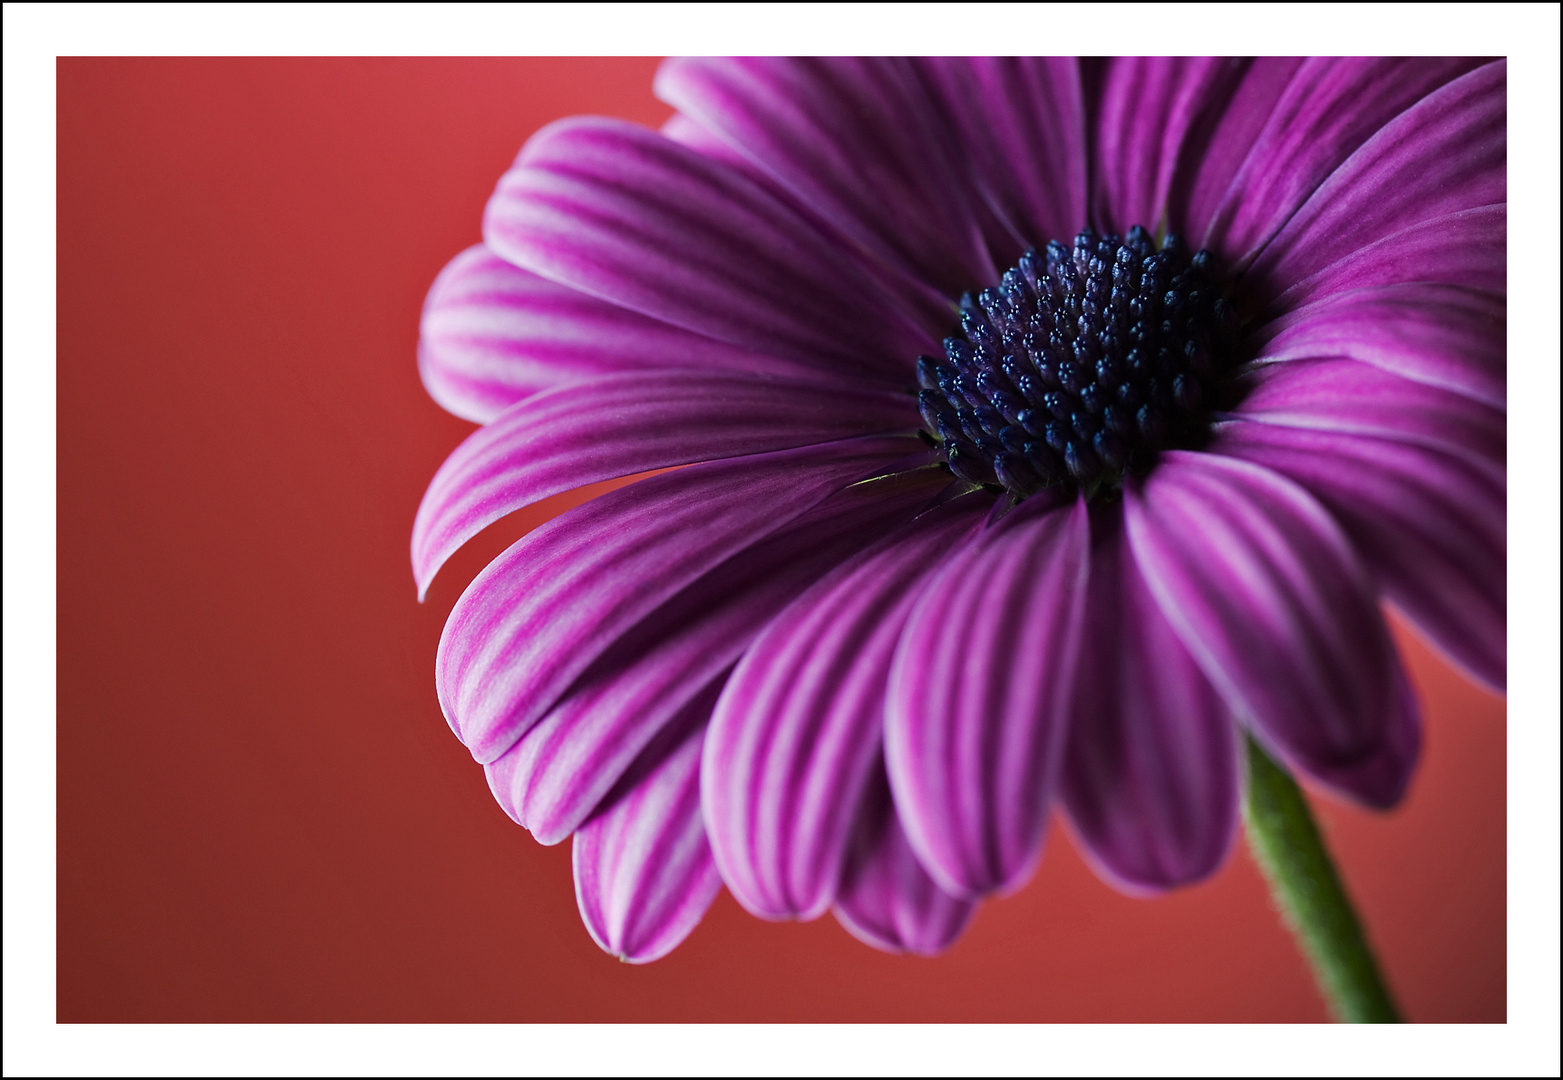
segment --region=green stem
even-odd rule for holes
[[[1244,813],[1250,845],[1271,887],[1272,894],[1310,962],[1321,989],[1337,1020],[1358,1023],[1395,1023],[1401,1021],[1299,786],[1250,737],[1247,741],[1248,787]]]

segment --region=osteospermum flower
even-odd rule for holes
[[[1209,876],[1230,852],[1238,816],[1243,732],[1295,772],[1374,808],[1400,800],[1419,756],[1420,720],[1378,606],[1389,601],[1469,674],[1498,688],[1505,678],[1505,63],[1469,60],[696,60],[665,63],[655,88],[679,112],[660,133],[606,118],[565,119],[533,135],[487,205],[483,244],[459,255],[433,284],[424,315],[419,367],[436,401],[483,426],[453,453],[432,482],[414,525],[413,563],[421,590],[455,548],[511,510],[595,481],[677,466],[571,509],[518,541],[474,579],[449,616],[436,665],[440,704],[507,812],[546,845],[574,836],[575,883],[585,924],[603,949],[635,962],[661,957],[691,931],[722,885],[763,918],[836,916],[859,938],[886,949],[934,953],[956,938],[981,897],[1016,889],[1037,865],[1050,812],[1062,808],[1095,868],[1121,889],[1153,893]]]

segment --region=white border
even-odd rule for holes
[[[1254,44],[1283,44],[1285,54],[1464,55],[1528,55],[1545,64],[1552,20],[1527,4],[1435,5],[1357,4],[927,4],[886,7],[882,4],[642,4],[116,4],[5,4],[8,38],[5,54],[308,56],[363,55],[628,55],[705,54],[960,55],[993,53],[1055,55],[1252,53]]]
[[[404,1073],[499,1075],[543,1073],[1183,1073],[1244,1076],[1255,1072],[1549,1074],[1558,1073],[1559,719],[1559,13],[1556,6],[1232,5],[1136,6],[880,5],[574,5],[484,6],[6,5],[4,9],[4,1071],[7,1075],[273,1073],[281,1075]],[[632,1027],[605,1038],[582,1027],[290,1026],[55,1026],[54,948],[54,58],[58,55],[393,55],[710,53],[1153,53],[1254,51],[1254,44],[1284,45],[1286,53],[1485,54],[1510,56],[1511,337],[1510,507],[1509,1025],[1477,1028],[1141,1027],[1107,1033],[1093,1027]]]

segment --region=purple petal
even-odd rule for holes
[[[1383,286],[1353,290],[1310,305],[1279,318],[1250,337],[1261,361],[1345,357],[1371,364],[1408,379],[1459,393],[1503,411],[1506,404],[1506,303],[1503,297],[1451,286],[1424,283]]]
[[[950,548],[975,530],[993,503],[991,496],[975,495],[933,510],[817,583],[770,623],[731,676],[713,715],[704,764],[703,797],[714,854],[733,895],[752,913],[769,918],[817,918],[833,901],[854,816],[871,769],[880,759],[886,679],[901,630],[922,583]]]
[[[1052,508],[1041,496],[1024,503],[982,537],[949,556],[939,577],[924,591],[907,624],[892,665],[886,709],[886,761],[902,823],[924,867],[945,892],[966,897],[1017,887],[1035,867],[1065,741],[1089,559],[1089,527],[1084,502]]]
[[[1288,287],[1364,247],[1422,221],[1468,209],[1506,202],[1506,62],[1499,60],[1476,69],[1434,91],[1381,128],[1325,180],[1254,261],[1244,277],[1244,288],[1261,305]]]
[[[724,676],[766,624],[820,576],[906,522],[936,497],[947,475],[930,469],[849,487],[711,571],[633,627],[578,678],[559,702],[507,752],[486,767],[497,798],[541,843],[555,843],[571,834],[605,795],[643,747],[695,697]],[[700,719],[710,716],[714,699],[706,702]]]
[[[1299,485],[1264,467],[1215,454],[1168,451],[1146,482],[1125,485],[1126,529],[1135,560],[1164,616],[1228,703],[1287,764],[1324,784],[1379,808],[1393,805],[1402,795],[1416,760],[1395,739],[1397,709],[1414,707],[1399,700],[1400,669],[1369,580],[1334,518]]]
[[[1163,219],[1186,137],[1200,119],[1222,102],[1243,69],[1236,62],[1218,58],[1125,58],[1109,62],[1103,78],[1096,127],[1095,215],[1107,231],[1121,234],[1136,223],[1154,231]]]
[[[479,243],[458,255],[439,273],[426,298],[421,319],[418,352],[419,372],[428,394],[449,413],[484,424],[508,406],[552,385],[633,367],[634,359],[616,351],[596,355],[587,334],[584,349],[560,349],[548,339],[541,350],[535,346],[537,314],[561,297],[576,297],[602,308],[607,306],[508,265]]]
[[[1249,62],[1239,78],[1214,123],[1207,144],[1183,163],[1181,184],[1177,183],[1168,208],[1170,220],[1197,246],[1210,246],[1209,223],[1225,200],[1234,177],[1246,162],[1257,140],[1265,134],[1276,107],[1305,60],[1297,57],[1258,57]]]
[[[703,726],[695,726],[678,747],[575,835],[572,858],[578,904],[585,926],[602,949],[630,963],[646,963],[666,955],[694,930],[722,886],[700,818],[699,771]]]
[[[1226,266],[1244,268],[1330,174],[1371,136],[1426,95],[1476,67],[1479,61],[1443,58],[1310,58],[1302,62],[1273,104],[1267,98],[1274,88],[1272,81],[1239,88],[1256,90],[1256,111],[1268,108],[1268,113],[1247,154],[1208,213],[1197,220],[1202,232],[1201,244],[1223,255]],[[1228,111],[1240,110],[1245,103],[1237,96]]]
[[[1506,683],[1506,500],[1502,469],[1479,468],[1436,450],[1377,439],[1262,424],[1223,424],[1209,450],[1258,462],[1302,484],[1326,506],[1342,526],[1389,599],[1402,609],[1434,642],[1476,678],[1501,691]]]
[[[555,386],[623,372],[670,368],[817,379],[819,367],[793,364],[735,348],[636,313],[547,280],[507,263],[480,244],[458,255],[437,277],[425,303],[420,330],[419,365],[424,384],[435,401],[458,416],[485,424],[517,401]]]
[[[579,117],[551,124],[532,137],[488,203],[483,232],[489,247],[508,260],[549,279],[732,345],[832,372],[904,383],[910,358],[933,347],[933,340],[834,244],[789,207],[738,172],[654,132],[619,121]]]
[[[1111,881],[1130,892],[1156,892],[1205,878],[1223,863],[1235,835],[1240,797],[1236,720],[1170,626],[1146,586],[1123,533],[1121,506],[1109,506],[1092,516],[1093,548],[1088,599],[1061,791],[1065,807],[1084,847]]]
[[[693,727],[705,726],[729,670],[723,667],[705,685],[678,686],[653,704],[657,712],[645,724],[634,724],[624,745],[603,737],[606,719],[636,720],[623,712],[612,718],[605,710],[579,724],[561,723],[561,718],[578,719],[565,712],[568,699],[532,727],[507,751],[482,767],[494,798],[513,821],[532,832],[534,840],[550,847],[570,837],[602,806],[612,793],[632,783],[635,776],[646,772],[648,761],[655,763]]]
[[[1505,296],[1506,292],[1506,204],[1496,204],[1435,217],[1356,250],[1284,290],[1266,310],[1266,314],[1280,314],[1349,290],[1422,282],[1438,283]]]
[[[1026,247],[1043,247],[1049,239],[1072,236],[1086,220],[1087,163],[1084,110],[1079,67],[1074,58],[975,58],[953,57],[919,61],[957,140],[993,211],[1007,227],[1012,250],[1004,250],[1004,236],[990,237],[989,247],[1004,265],[1010,265]]]
[[[890,58],[691,58],[666,61],[657,72],[657,95],[717,135],[841,232],[892,265],[904,267],[951,296],[996,279],[977,224],[976,195],[957,164],[953,138],[932,120],[933,108],[909,61]]]
[[[1506,414],[1469,397],[1405,379],[1374,366],[1350,360],[1297,360],[1285,363],[1261,365],[1244,374],[1238,382],[1245,397],[1232,415],[1248,421],[1383,438],[1441,450],[1501,473],[1506,454]]]
[[[709,372],[669,370],[612,376],[539,394],[511,408],[495,422],[471,435],[442,465],[425,494],[414,524],[411,557],[421,596],[445,559],[488,525],[514,511],[549,496],[598,481],[700,460],[713,460],[808,445],[865,433],[915,430],[919,424],[911,397],[902,394],[837,386],[808,385]]]
[[[843,885],[833,911],[840,923],[860,941],[887,952],[933,955],[949,947],[964,929],[977,908],[975,903],[945,894],[922,867],[907,840],[892,803],[882,760],[876,756],[843,878]]]
[[[839,249],[839,256],[852,264],[852,272],[865,280],[874,280],[891,294],[893,305],[907,312],[933,341],[948,333],[951,319],[950,299],[905,264],[887,262],[845,234],[823,215],[821,208],[813,206],[741,150],[684,113],[675,113],[660,130],[666,137],[736,171],[809,222],[816,232],[832,238]],[[679,64],[677,57],[664,63]]]
[[[731,145],[687,115],[676,113],[660,129],[661,134],[674,141],[740,172],[763,185],[769,181],[753,164]]]
[[[618,489],[563,514],[528,534],[495,560],[468,586],[447,620],[437,659],[436,684],[446,717],[478,761],[486,763],[498,757],[552,706],[567,686],[631,626],[714,567],[824,500],[832,492],[878,471],[923,445],[907,437],[859,439],[698,465]]]

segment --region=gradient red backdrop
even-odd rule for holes
[[[553,118],[591,111],[658,125],[670,112],[650,94],[655,60],[63,59],[58,62],[58,1013],[59,1021],[1303,1021],[1324,1019],[1323,1007],[1245,852],[1212,881],[1158,900],[1128,900],[1096,881],[1057,826],[1039,874],[1019,895],[985,905],[962,941],[937,960],[885,956],[855,942],[829,918],[805,925],[759,922],[724,894],[691,939],[663,962],[625,966],[597,951],[575,913],[567,844],[544,849],[505,817],[435,703],[432,659],[444,617],[468,579],[516,536],[581,497],[560,498],[494,526],[452,563],[418,606],[407,559],[410,524],[425,483],[471,426],[444,413],[424,395],[414,367],[419,310],[427,287],[447,259],[477,239],[484,200],[528,134]],[[1401,629],[1397,632],[1426,712],[1427,757],[1406,804],[1383,817],[1323,800],[1316,805],[1409,1019],[1501,1022],[1505,1017],[1505,702],[1472,686]]]

